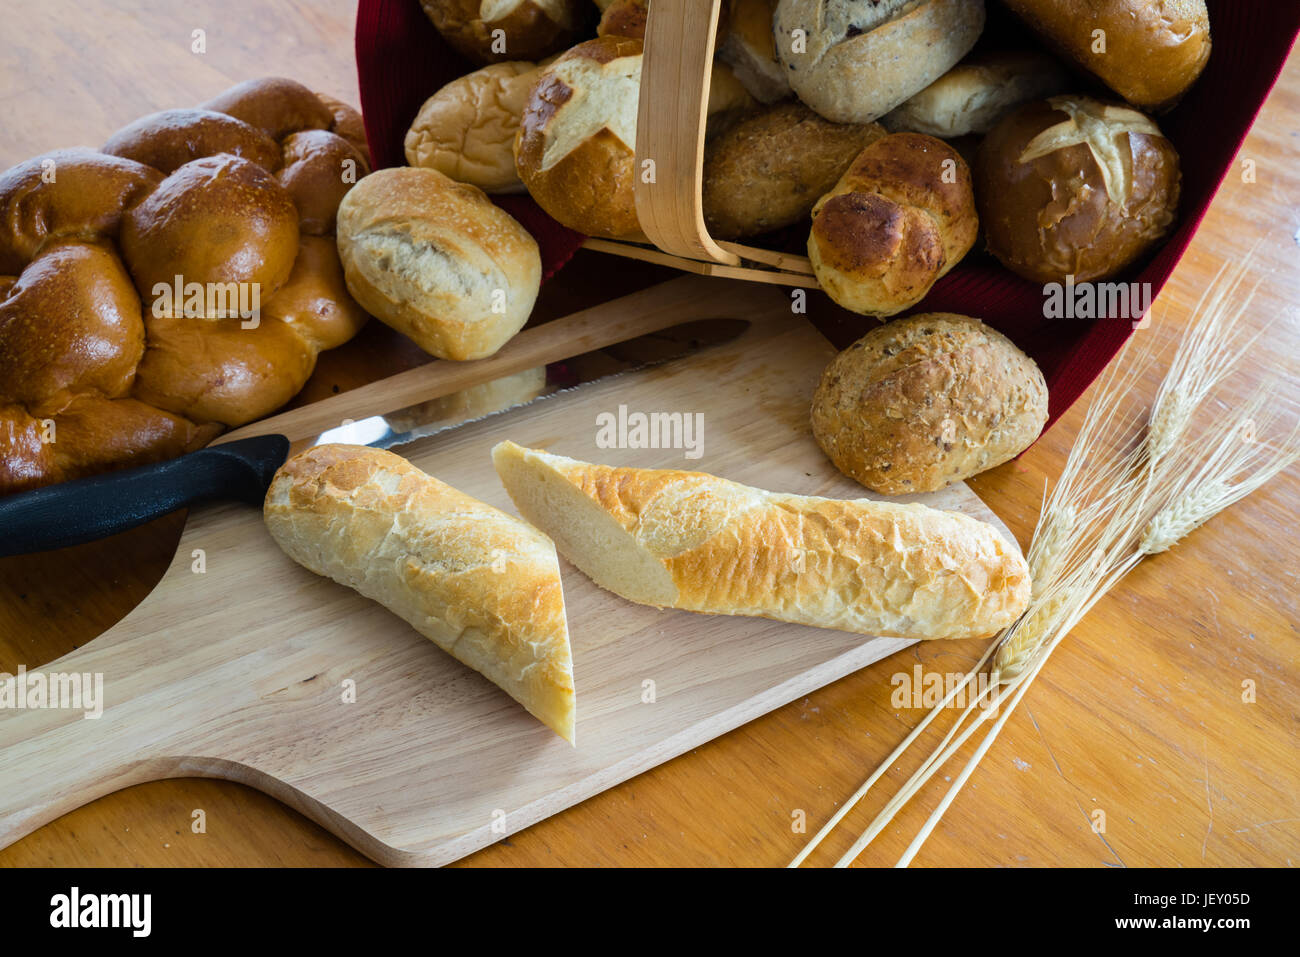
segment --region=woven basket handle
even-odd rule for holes
[[[644,233],[660,250],[677,256],[736,266],[741,258],[718,245],[708,234],[702,211],[703,158],[707,104],[717,24],[723,0],[655,0],[649,6],[643,58],[636,141],[635,200],[637,214]]]

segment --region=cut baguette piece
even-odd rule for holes
[[[1031,578],[1023,555],[991,526],[968,516],[913,504],[831,499],[768,492],[698,472],[608,467],[502,442],[493,449],[494,466],[523,517],[550,535],[561,553],[600,586],[636,603],[701,612],[753,616],[871,635],[919,639],[988,637],[1013,622],[1027,608]]]
[[[572,661],[558,561],[553,543],[534,528],[435,479],[394,453],[358,446],[322,444],[292,458],[275,474],[265,499],[264,518],[272,537],[293,560],[382,604],[459,661],[490,679],[565,740],[574,743],[576,705]]]

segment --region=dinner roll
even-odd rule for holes
[[[649,0],[614,0],[604,8],[596,31],[598,36],[624,36],[644,40],[648,12]]]
[[[818,200],[807,250],[820,286],[840,305],[857,313],[882,317],[896,314],[921,301],[933,284],[965,256],[975,242],[978,226],[969,168],[956,150],[941,140],[913,132],[885,135],[863,150],[830,193]]]
[[[514,147],[518,174],[533,198],[550,215],[563,225],[589,235],[615,239],[644,239],[636,215],[633,188],[635,172],[635,140],[643,44],[637,39],[608,36],[581,43],[538,72],[528,97]]]
[[[1168,234],[1174,222],[1182,182],[1177,152],[1152,120],[1137,111],[1081,96],[1060,96],[1023,106],[1000,122],[981,144],[977,165],[977,192],[988,248],[1007,268],[1034,282],[1062,282],[1071,274],[1078,283],[1110,277],[1130,265]]]
[[[1091,73],[1134,106],[1160,111],[1175,104],[1202,72],[1211,52],[1210,24],[1205,0],[1005,0],[1006,5],[1077,66]]]
[[[778,0],[774,24],[777,55],[788,71],[789,83],[802,100],[825,117],[838,122],[868,123],[887,113],[938,79],[971,50],[984,27],[985,15],[983,0]]]
[[[515,167],[514,140],[538,68],[532,62],[512,61],[493,64],[458,78],[442,87],[422,105],[405,138],[405,154],[409,165],[434,169],[460,182],[471,184],[489,193],[518,192],[524,189]]]
[[[934,312],[893,321],[871,331],[832,360],[815,391],[811,414],[813,435],[837,468],[869,489],[886,495],[931,492],[1008,461],[1030,446],[1041,433],[1048,416],[1048,394],[1043,375],[1034,362],[1004,336],[973,317]]]
[[[947,139],[988,132],[1003,115],[1022,103],[1062,92],[1067,82],[1067,74],[1056,60],[1044,54],[1030,51],[1005,51],[970,57],[881,119],[881,124],[891,131],[913,131]]]
[[[824,119],[798,101],[788,101],[767,108],[743,120],[710,142],[705,153],[703,191],[703,209],[706,224],[712,237],[726,240],[755,236],[805,219],[819,198],[833,188],[839,178],[864,148],[886,133],[878,124],[838,124]]]
[[[570,46],[579,38],[594,12],[585,0],[420,0],[425,13],[445,39],[462,55],[478,63],[488,63],[512,60],[537,60]]]
[[[477,359],[493,354],[526,323],[540,287],[541,261],[537,244],[524,228],[475,187],[458,183],[434,169],[395,168],[375,172],[356,185],[339,205],[337,230],[338,246],[348,289],[364,309],[409,337],[430,354],[447,359]]]

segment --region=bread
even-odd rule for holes
[[[758,107],[758,102],[739,81],[730,67],[716,60],[712,65],[706,110],[706,139],[711,139],[731,129]]]
[[[596,32],[598,36],[623,36],[644,40],[649,4],[649,0],[614,0],[602,9],[602,14]]]
[[[718,46],[717,57],[732,68],[737,78],[758,101],[769,104],[774,103],[791,95],[788,71],[777,59],[773,30],[773,21],[777,0],[730,0],[728,5],[729,17],[729,30]]]
[[[896,133],[880,138],[862,151],[834,188],[816,203],[808,245],[809,258],[818,282],[836,303],[857,313],[882,317],[894,315],[918,303],[936,282],[963,258],[973,245],[979,230],[969,168],[956,150],[938,139],[915,133]]]
[[[519,192],[524,188],[515,167],[514,140],[538,68],[532,62],[512,61],[489,65],[450,82],[425,101],[405,137],[405,153],[408,165],[436,170],[460,182],[471,184],[489,193]]]
[[[542,534],[522,522],[435,479],[393,453],[355,446],[323,445],[294,456],[274,475],[265,499],[264,518],[271,535],[291,559],[382,604],[439,647],[501,688],[554,732],[573,744],[576,712],[572,662],[558,562],[553,544]]]
[[[527,190],[545,212],[564,225],[588,235],[614,239],[644,240],[636,215],[634,195],[635,141],[642,53],[641,40],[609,36],[582,42],[537,73],[524,110],[514,148],[517,171]]]
[[[348,289],[361,306],[438,358],[461,360],[483,358],[495,352],[524,325],[532,309],[541,282],[541,261],[537,244],[526,230],[473,186],[457,183],[433,169],[398,168],[381,170],[362,180],[344,199],[338,210],[338,246]]]
[[[826,369],[814,394],[811,415],[813,436],[839,470],[875,492],[892,495],[934,491],[1006,462],[1028,448],[1040,435],[1048,416],[1048,394],[1043,375],[1034,362],[1006,337],[976,319],[955,314],[931,313],[896,320],[874,329],[835,357]]]
[[[447,41],[461,54],[477,64],[513,60],[537,60],[570,46],[581,36],[592,12],[586,0],[420,0],[424,12]]]
[[[779,0],[774,23],[778,59],[787,67],[790,86],[805,103],[827,118],[839,122],[865,123],[878,119],[938,79],[971,50],[983,29],[985,16],[983,0]]]
[[[881,119],[881,124],[891,131],[914,131],[946,139],[988,132],[1003,115],[1022,103],[1063,92],[1068,80],[1066,73],[1056,60],[1041,53],[1026,51],[1005,51],[970,57]]]
[[[602,587],[637,603],[701,612],[752,616],[859,633],[918,639],[986,637],[1014,621],[1028,605],[1030,572],[1018,550],[990,526],[962,514],[915,505],[818,498],[763,491],[698,472],[620,468],[586,463],[504,442],[493,448],[493,462],[520,514],[552,537],[559,552]]]
[[[357,112],[334,100],[332,107],[293,81],[272,78],[240,85],[198,109],[163,111],[131,123],[108,140],[103,150],[61,150],[39,156],[0,175],[0,432],[13,440],[0,468],[0,494],[181,454],[204,445],[223,430],[266,414],[291,398],[314,368],[317,352],[350,339],[367,318],[346,291],[332,235],[333,205],[350,184],[348,172],[365,175],[365,160],[347,136],[364,136]]]
[[[1079,283],[1107,278],[1131,265],[1168,234],[1174,222],[1182,183],[1177,152],[1152,120],[1137,111],[1081,96],[1060,96],[1027,104],[1001,121],[982,143],[976,168],[979,205],[988,248],[1005,266],[1025,278],[1038,283],[1064,282],[1069,275]]]
[[[805,220],[818,199],[830,190],[861,151],[886,133],[878,124],[837,124],[824,119],[797,101],[787,101],[767,108],[741,121],[711,141],[706,148],[703,172],[703,208],[706,225],[714,238],[727,240],[753,236]]]
[[[347,104],[323,93],[315,94],[331,113],[333,119],[329,128],[332,132],[346,140],[363,156],[368,167],[372,165],[364,123],[359,112]]]
[[[1210,25],[1205,0],[1006,0],[1006,5],[1077,66],[1093,74],[1132,105],[1158,112],[1175,104],[1200,75],[1211,53]]]

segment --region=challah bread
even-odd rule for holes
[[[189,162],[165,178],[152,192],[124,215],[120,239],[121,251],[147,306],[153,303],[158,287],[170,291],[177,276],[185,283],[247,283],[257,285],[260,297],[268,301],[287,279],[299,246],[298,216],[291,198],[263,168],[234,155],[222,153]]]
[[[355,446],[329,445],[314,447],[290,459],[273,477],[264,503],[264,518],[270,534],[289,557],[316,574],[328,577],[385,606],[457,660],[485,676],[566,741],[574,744],[576,704],[572,661],[560,575],[554,545],[536,529],[433,478],[393,453]]]
[[[790,85],[805,103],[832,121],[864,123],[874,121],[938,79],[971,50],[983,30],[985,19],[984,0],[780,0],[775,14],[774,29],[778,57],[787,70]]]
[[[759,102],[770,104],[786,98],[792,94],[786,67],[778,60],[773,35],[773,22],[777,0],[729,0],[730,29],[718,46],[718,58],[732,68],[737,78]]]
[[[537,244],[525,229],[475,187],[458,183],[433,169],[397,168],[377,171],[359,183],[341,202],[338,213],[338,246],[349,291],[365,309],[439,358],[466,360],[490,356],[524,325],[533,307],[541,282],[541,261]]]
[[[405,154],[409,166],[435,169],[457,181],[473,185],[489,193],[519,192],[524,188],[515,167],[514,141],[538,67],[529,61],[512,61],[493,64],[455,79],[434,93],[422,106],[404,139]]]
[[[1022,103],[1062,92],[1068,83],[1067,73],[1053,57],[1033,51],[1001,51],[968,58],[881,119],[881,124],[891,132],[910,131],[947,139],[989,132],[1000,118]]]
[[[1159,111],[1175,104],[1203,71],[1211,50],[1210,26],[1205,0],[1005,0],[1007,6],[1078,67],[1093,74],[1134,106]]]
[[[800,102],[790,101],[766,108],[740,121],[707,144],[703,170],[703,214],[711,237],[727,240],[754,236],[804,220],[822,195],[831,189],[862,149],[886,134],[878,124],[838,124],[824,119]]]
[[[869,489],[884,494],[907,494],[933,491],[1006,462],[1036,441],[1048,418],[1048,392],[1042,373],[1033,361],[1004,336],[974,318],[953,314],[931,313],[894,320],[871,331],[837,355],[827,367],[814,394],[811,415],[813,436],[837,468]]]
[[[1065,282],[1070,275],[1079,283],[1108,278],[1131,265],[1168,234],[1174,222],[1181,188],[1179,154],[1150,118],[1134,110],[1082,96],[1060,96],[1027,104],[1005,118],[982,142],[976,166],[979,204],[988,248],[1008,269],[1029,280],[1042,283]]]
[[[512,60],[538,60],[572,45],[582,34],[594,12],[587,0],[420,0],[424,12],[446,40],[462,55],[477,63],[488,63]]]
[[[326,104],[299,84],[275,79],[244,84],[197,110],[166,110],[130,124],[111,138],[103,151],[56,150],[0,174],[0,432],[13,440],[11,452],[0,466],[0,493],[169,457],[199,447],[227,427],[267,414],[293,396],[314,366],[318,350],[346,342],[367,318],[347,293],[332,236],[332,203],[368,167],[343,132],[355,136],[361,127],[358,114],[341,103]]]
[[[365,160],[368,167],[372,165],[364,124],[360,113],[349,105],[320,92],[315,94],[331,113],[332,119],[329,127],[330,131],[343,138],[357,150]]]
[[[809,259],[821,287],[842,307],[862,314],[882,317],[894,315],[921,301],[934,283],[958,263],[974,244],[979,229],[969,168],[956,149],[937,139],[915,133],[898,133],[882,137],[862,151],[832,190],[816,203],[808,245]]]
[[[586,463],[504,442],[493,448],[493,464],[522,516],[550,536],[561,553],[600,586],[641,604],[710,613],[752,616],[873,635],[920,639],[986,637],[1010,624],[1026,609],[1031,578],[1023,556],[992,527],[962,514],[917,505],[831,499],[767,492],[698,472],[620,468]]]
[[[241,157],[269,172],[276,170],[281,162],[280,148],[275,141],[249,124],[221,113],[200,109],[179,109],[158,112],[141,118],[115,133],[102,147],[102,152],[146,164],[166,174],[195,159],[225,153]]]
[[[522,116],[514,148],[517,171],[529,193],[542,209],[562,224],[589,235],[614,239],[644,239],[636,216],[634,196],[635,141],[642,55],[641,40],[609,36],[589,40],[574,47],[537,73]]]

